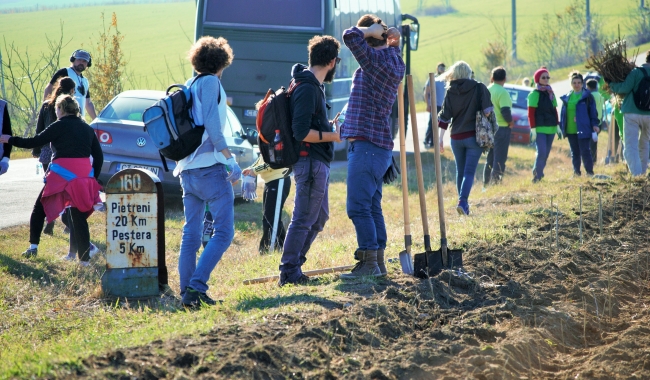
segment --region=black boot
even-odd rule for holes
[[[376,276],[374,277],[382,276],[381,272],[377,264],[377,250],[357,250],[355,253],[355,257],[359,261],[350,273],[346,273],[339,276],[343,279],[354,279],[365,276]]]

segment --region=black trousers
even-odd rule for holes
[[[424,144],[427,146],[433,146],[433,139],[432,120],[430,116],[428,123],[428,127],[425,136],[424,140]],[[436,106],[437,113],[441,112],[441,108],[440,106]]]
[[[71,207],[66,210],[62,216],[62,222],[70,229],[70,235],[69,252],[76,253],[80,261],[89,261],[90,240],[89,229],[87,221],[88,213],[83,213],[76,208]]]
[[[259,252],[262,253],[269,251],[271,242],[276,207],[277,207],[278,190],[281,179],[266,182],[264,189],[263,200],[263,218],[262,222],[263,230],[263,234],[259,246]],[[280,216],[278,223],[277,234],[274,248],[282,250],[286,234],[286,229]],[[291,181],[290,177],[285,177],[284,181],[280,203],[280,214],[291,189]]]
[[[34,204],[32,212],[30,218],[30,236],[29,240],[30,244],[39,244],[41,235],[45,222],[46,217],[43,206],[41,202],[42,195],[44,187],[39,194]]]

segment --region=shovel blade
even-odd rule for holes
[[[432,277],[440,273],[442,270],[462,267],[462,249],[447,249],[448,259],[448,265],[445,267],[443,263],[442,254],[442,249],[434,251],[431,251],[415,254],[414,263],[414,274],[416,277],[423,278]]]
[[[411,254],[405,250],[399,253],[399,257],[401,268],[403,273],[410,275],[413,275],[414,272],[412,259],[411,258]]]

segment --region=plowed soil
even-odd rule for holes
[[[452,379],[465,378],[488,379],[537,379],[541,378],[578,379],[650,379],[650,296],[649,291],[650,257],[647,186],[638,185],[604,198],[602,236],[596,207],[584,213],[583,245],[581,243],[578,222],[561,214],[557,219],[559,230],[556,236],[556,215],[549,210],[535,210],[535,226],[510,226],[520,232],[516,238],[496,246],[481,244],[465,248],[465,272],[447,271],[427,281],[400,274],[399,264],[391,264],[389,277],[376,283],[341,283],[338,287],[346,296],[331,299],[313,298],[323,312],[280,313],[268,318],[262,323],[233,322],[217,326],[207,334],[168,341],[155,341],[145,346],[84,358],[82,366],[74,369],[62,368],[57,372],[61,378],[70,376],[123,379],[201,379],[224,378],[277,379],[289,378]]]

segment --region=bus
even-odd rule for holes
[[[330,35],[341,41],[340,62],[336,71],[335,78],[331,84],[326,84],[326,100],[331,107],[327,118],[332,119],[347,104],[352,83],[352,75],[359,65],[342,41],[343,31],[354,25],[361,16],[368,13],[376,14],[390,27],[402,28],[402,49],[406,51],[408,73],[410,64],[409,51],[417,49],[419,25],[414,17],[401,14],[399,0],[247,0],[243,1],[223,0],[197,0],[195,31],[195,41],[203,36],[223,37],[227,39],[235,55],[232,65],[223,73],[222,82],[228,96],[228,101],[246,130],[255,129],[256,114],[255,105],[271,89],[275,90],[283,86],[288,87],[291,77],[291,68],[296,63],[308,63],[307,44],[314,35]],[[345,155],[346,142],[335,145],[337,155]],[[397,112],[394,106],[393,128],[394,136],[397,131]],[[410,24],[402,26],[403,20],[411,20]]]

